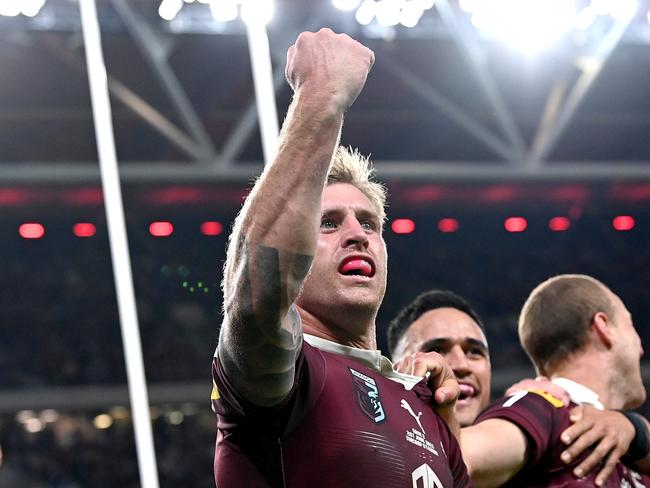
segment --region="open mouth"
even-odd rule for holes
[[[344,260],[339,267],[339,273],[340,273],[346,276],[361,276],[371,278],[375,273],[373,262],[365,258],[355,257],[351,257]]]

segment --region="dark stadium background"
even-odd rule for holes
[[[542,112],[557,79],[575,81],[581,73],[574,66],[579,54],[569,38],[533,62],[493,42],[483,46],[488,65],[478,76],[433,10],[416,29],[395,28],[390,33],[364,30],[324,1],[277,0],[276,19],[268,26],[275,70],[281,73],[285,49],[300,30],[325,24],[360,38],[376,51],[377,62],[365,89],[346,119],[342,141],[371,154],[391,196],[385,236],[389,250],[389,288],[378,318],[379,346],[385,348],[385,328],[400,306],[428,287],[448,288],[470,299],[486,324],[493,362],[495,395],[522,376],[534,374],[516,339],[516,316],[528,292],[543,279],[558,273],[589,273],[611,286],[629,306],[644,344],[650,348],[650,137],[650,114],[647,4],[643,3],[634,22],[542,161],[532,162],[525,152],[509,161],[430,101],[439,95],[494,135],[504,130],[479,76],[489,76],[520,134],[526,148],[533,146]],[[44,8],[48,20],[0,17],[0,233],[2,254],[0,280],[0,438],[9,465],[50,487],[139,486],[108,239],[76,2],[49,0]],[[175,33],[156,13],[158,1],[130,1],[130,9],[164,44],[170,66],[218,156],[194,159],[142,120],[131,107],[113,93],[113,119],[122,176],[128,232],[161,486],[212,486],[214,419],[210,411],[210,360],[216,344],[221,298],[219,286],[228,229],[263,159],[254,106],[253,84],[244,28],[236,21],[221,32],[209,31],[197,4],[184,7],[197,18]],[[117,1],[99,0],[108,72],[179,127],[184,123],[162,82],[116,8]],[[23,239],[17,230],[24,222],[42,223],[46,231],[41,239]],[[155,221],[170,221],[175,229],[169,237],[152,237],[148,226]],[[288,88],[279,82],[276,97],[280,121],[291,98]],[[97,234],[88,238],[75,237],[71,229],[78,222],[94,223]],[[507,232],[503,222],[510,217],[525,217],[528,227],[522,232]],[[411,218],[416,228],[410,235],[393,232],[392,222]],[[224,229],[219,235],[204,236],[199,229],[204,221],[218,221]],[[550,218],[569,217],[571,227],[562,233],[549,230]],[[442,218],[456,218],[460,227],[453,233],[442,233],[437,226]],[[612,224],[617,215],[634,217],[632,230],[616,230]],[[643,378],[650,381],[650,363],[643,361]]]

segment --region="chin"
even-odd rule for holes
[[[461,427],[466,427],[472,425],[479,414],[479,410],[477,406],[472,404],[472,405],[461,406],[457,406],[455,410],[455,414],[458,421]]]

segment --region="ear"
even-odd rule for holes
[[[610,322],[607,315],[603,312],[597,312],[593,317],[591,325],[591,329],[605,346],[608,349],[612,347],[613,339]]]

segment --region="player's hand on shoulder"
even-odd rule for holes
[[[569,447],[560,456],[566,464],[573,460],[587,449],[593,447],[592,452],[573,470],[575,477],[582,477],[600,465],[600,470],[596,478],[597,485],[602,487],[613,472],[619,459],[626,454],[635,434],[635,429],[625,416],[619,412],[607,410],[603,411],[588,405],[582,405],[571,410],[570,417],[573,425],[564,431],[561,436],[561,441]]]
[[[570,404],[570,398],[567,392],[562,388],[554,383],[548,378],[544,376],[538,376],[534,379],[529,378],[524,379],[514,384],[507,389],[505,395],[507,396],[511,396],[516,393],[523,391],[542,391],[553,396],[566,405]]]
[[[363,88],[368,74],[374,62],[374,53],[362,44],[345,34],[338,34],[327,28],[323,28],[317,32],[304,32],[299,35],[295,43],[288,49],[285,73],[287,80],[295,92],[301,91],[301,95],[331,102],[337,109],[345,110],[352,104]]]

